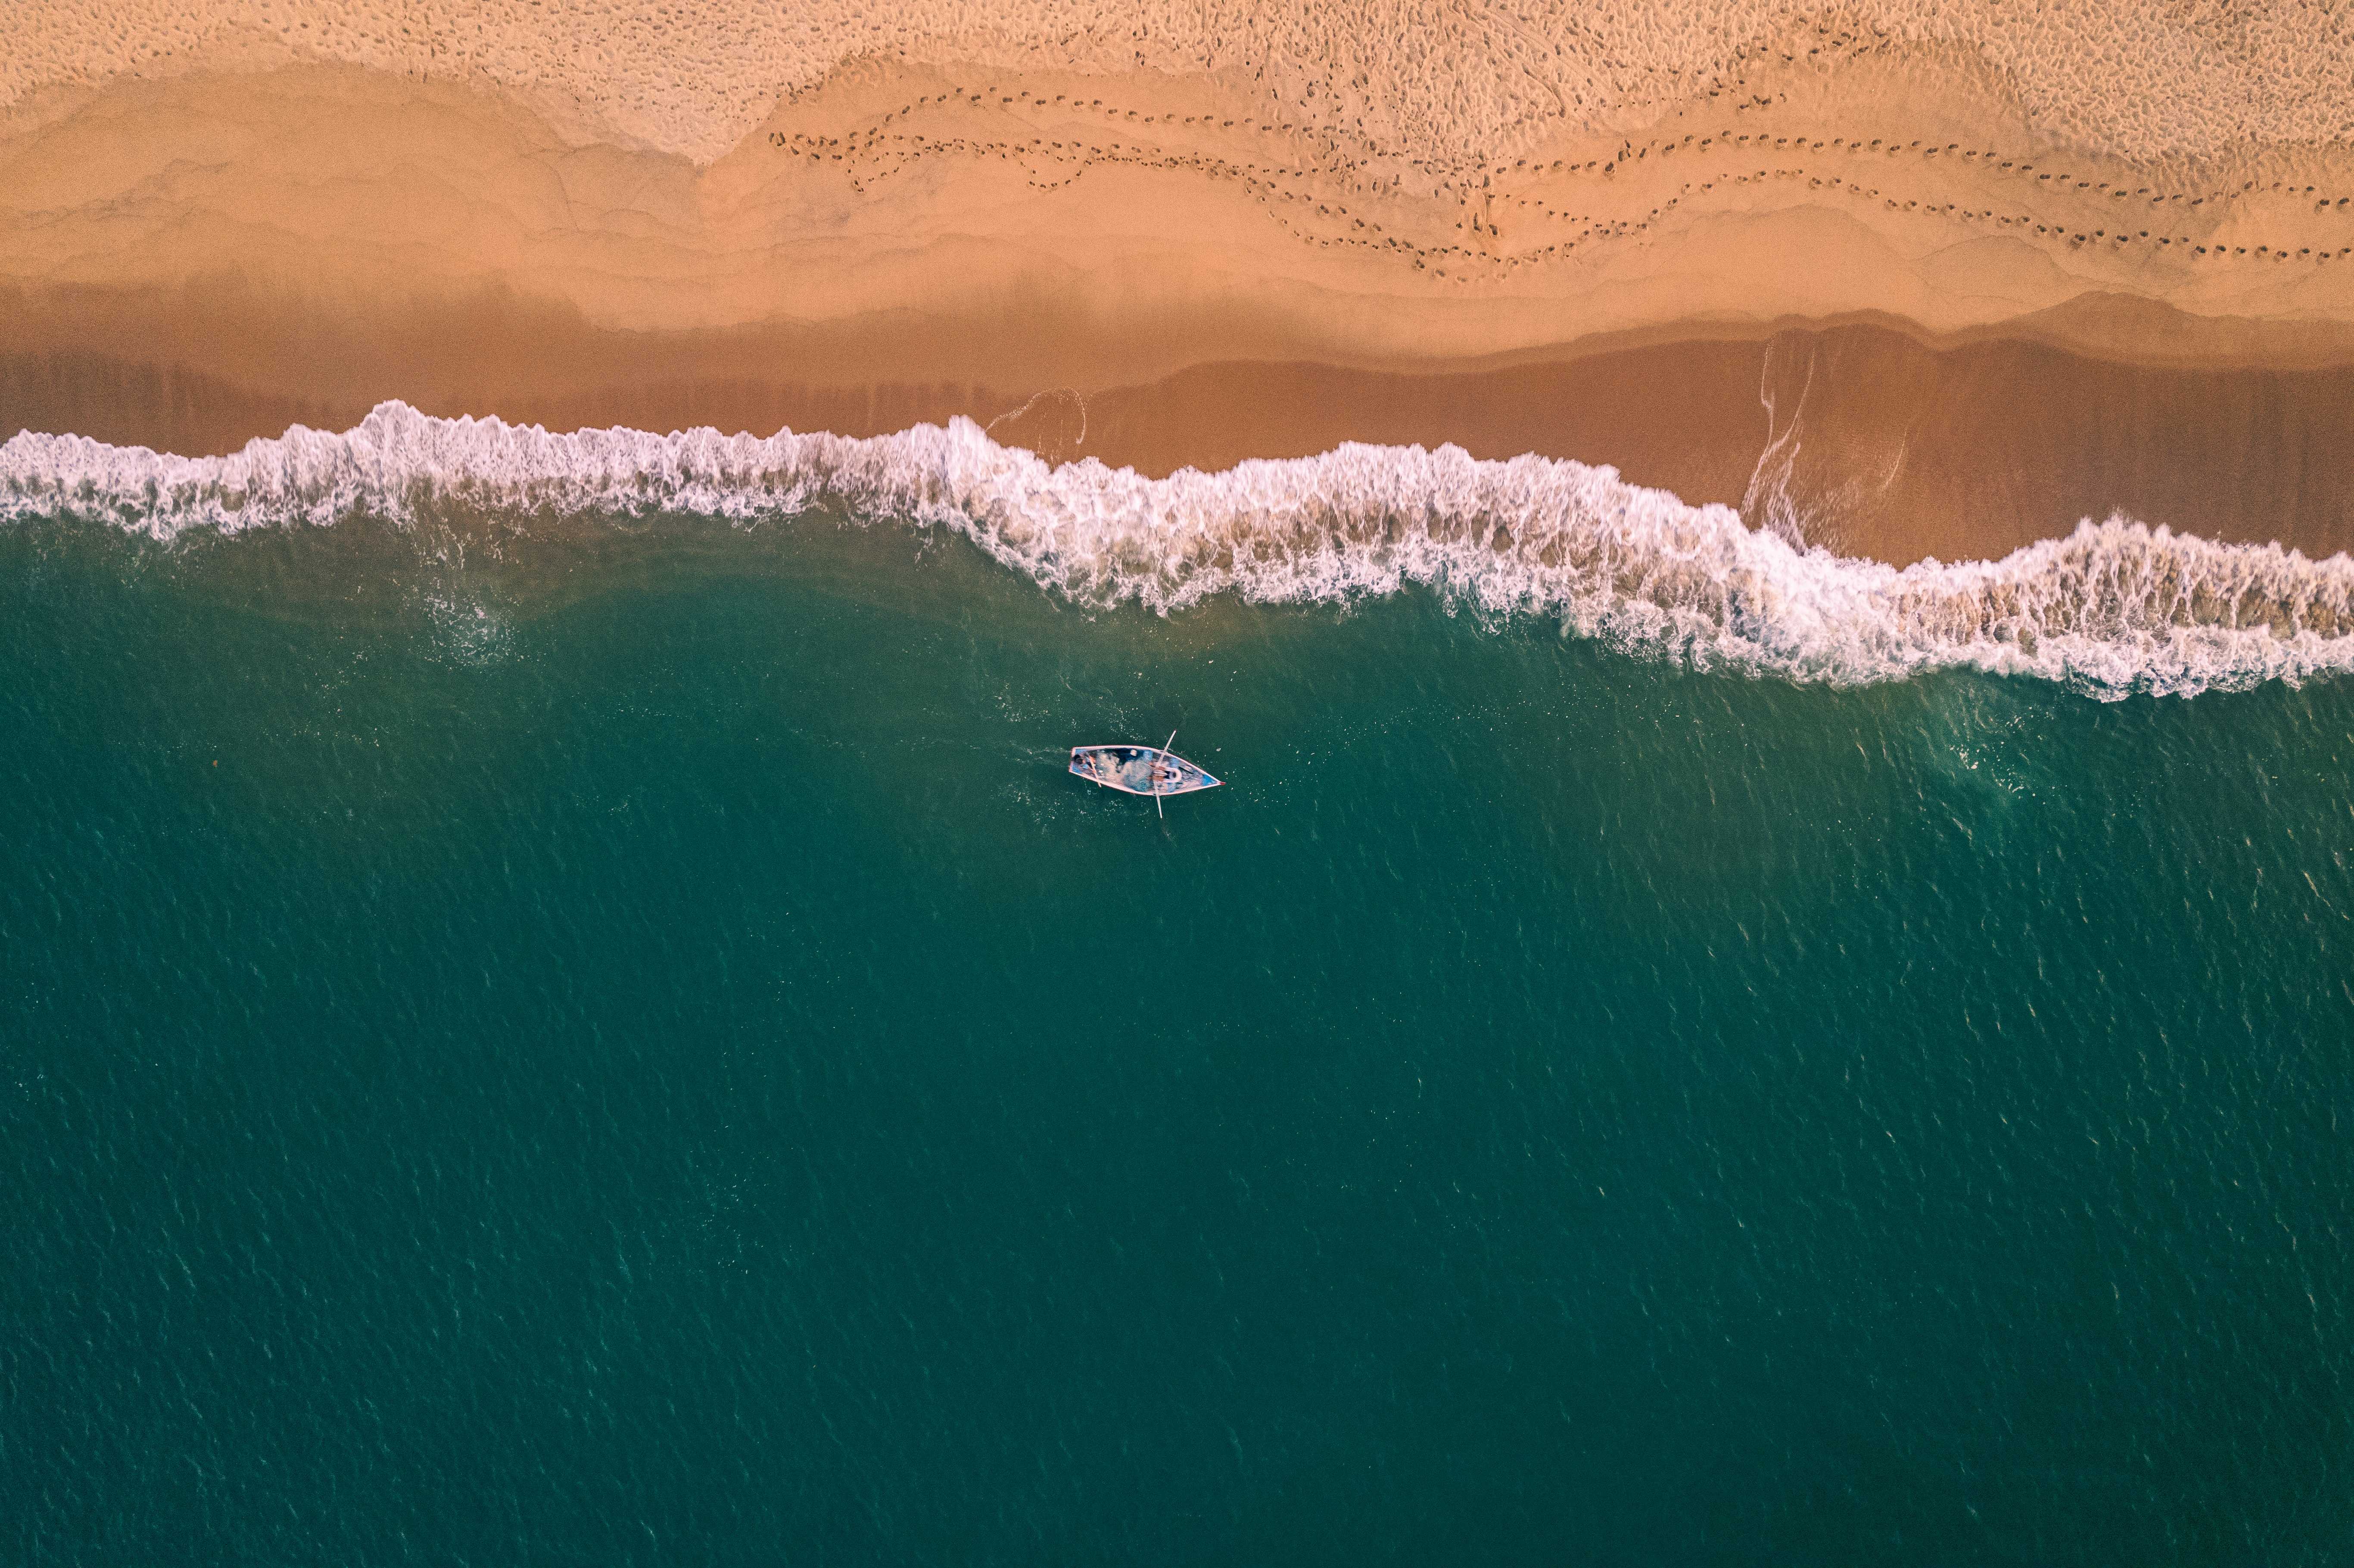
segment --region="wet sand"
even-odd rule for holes
[[[484,373],[488,392],[389,374],[376,385],[432,414],[484,413],[557,429],[613,424],[661,430],[704,425],[765,434],[783,427],[869,436],[962,415],[1055,461],[1087,456],[1151,474],[1314,453],[1346,441],[1458,445],[1482,459],[1531,453],[1614,465],[1629,480],[1739,508],[1748,520],[1845,553],[1892,560],[1988,558],[2114,512],[2222,541],[2283,541],[2316,556],[2354,548],[2354,370],[2133,366],[2010,339],[1934,348],[1884,326],[1857,326],[1578,353],[1489,369],[1403,373],[1294,362],[1222,362],[1091,393],[975,381],[826,386],[749,373],[761,350],[714,341],[652,355],[662,374],[596,381],[589,368],[627,346],[576,343],[569,374],[535,380],[526,364]],[[0,355],[0,428],[63,431],[193,454],[227,451],[298,421],[328,429],[355,425],[375,399],[254,389],[165,361],[86,350]],[[536,338],[532,365],[546,368],[548,339]]]

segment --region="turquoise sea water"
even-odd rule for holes
[[[1410,592],[1341,608],[1076,609],[954,539],[821,524],[471,555],[369,524],[154,546],[96,526],[27,524],[0,537],[0,1558],[14,1563],[2335,1563],[2354,1553],[2354,683],[2097,703],[2046,681],[1951,672],[1849,689],[1697,673]],[[1070,744],[1164,736],[1230,784],[1154,811],[1063,772]]]

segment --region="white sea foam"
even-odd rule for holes
[[[362,513],[411,524],[463,509],[531,520],[690,514],[755,525],[818,512],[956,531],[1004,564],[1088,605],[1136,600],[1165,614],[1224,592],[1262,601],[1346,601],[1422,584],[1487,614],[1554,617],[1572,632],[1696,666],[1851,685],[1954,666],[2052,679],[2102,698],[2293,682],[2354,670],[2354,560],[2313,561],[2274,546],[2225,546],[2115,517],[1991,562],[1897,567],[1808,550],[1745,526],[1734,512],[1626,483],[1612,469],[1533,457],[1482,462],[1458,450],[1347,445],[1323,455],[1152,480],[1088,461],[1059,467],[993,442],[970,420],[870,439],[787,432],[765,439],[701,429],[664,436],[621,429],[557,434],[493,419],[440,419],[392,401],[340,435],[297,428],[224,458],[192,459],[26,432],[0,446],[0,520],[69,515],[167,540],[186,531],[330,524]]]

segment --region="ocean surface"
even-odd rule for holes
[[[366,426],[203,463],[29,436],[0,451],[0,1562],[39,1564],[842,1563],[2335,1564],[2354,1556],[2354,681],[2353,568],[2105,519],[2003,563],[1896,571],[1806,551],[1592,468],[1377,449],[1161,482],[1038,464],[962,427],[870,441],[543,435],[386,408]],[[1067,775],[1067,747],[1169,734],[1227,787],[1153,808]]]

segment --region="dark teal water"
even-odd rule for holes
[[[0,1558],[11,1563],[2338,1563],[2354,1558],[2354,685],[2099,705],[2038,683],[1956,674],[1848,692],[1689,673],[1405,597],[1341,612],[1217,606],[1174,620],[1073,610],[965,550],[815,526],[755,552],[723,539],[501,567],[426,563],[356,525],[167,552],[34,526],[0,542]],[[1069,744],[1164,736],[1232,783],[1167,814],[1064,775]]]

